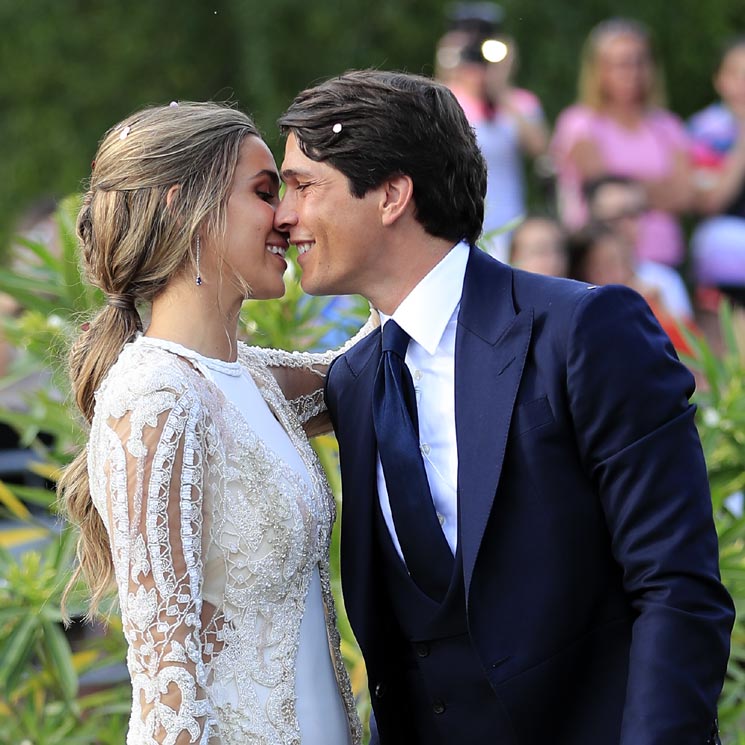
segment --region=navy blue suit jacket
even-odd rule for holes
[[[466,272],[455,346],[455,405],[458,458],[459,540],[462,551],[469,635],[515,738],[509,745],[700,745],[707,742],[725,672],[733,614],[732,602],[719,580],[717,539],[713,525],[706,470],[689,400],[694,383],[641,297],[625,287],[597,287],[515,271],[472,248]],[[371,391],[380,353],[380,333],[376,331],[334,362],[327,378],[326,398],[339,442],[343,489],[342,530],[342,575],[346,609],[367,664],[374,709],[382,744],[413,745],[407,730],[407,692],[398,685],[405,644],[389,605],[375,536],[376,444],[371,418]]]

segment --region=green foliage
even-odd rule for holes
[[[0,26],[3,30],[3,43],[0,47],[0,98],[3,102],[3,116],[0,122],[0,246],[6,242],[11,226],[25,208],[41,196],[56,196],[78,190],[88,173],[99,137],[123,116],[146,105],[178,99],[232,99],[253,115],[273,146],[279,144],[275,121],[299,90],[320,77],[336,74],[350,67],[402,67],[417,71],[430,69],[434,42],[441,30],[441,0],[414,0],[404,4],[383,0],[375,4],[321,0],[300,6],[296,2],[252,0],[164,0],[135,3],[92,3],[87,0],[24,0],[0,0]]]
[[[694,398],[700,409],[697,422],[706,458],[714,512],[720,547],[720,567],[723,581],[735,601],[737,616],[732,636],[731,653],[726,682],[720,702],[720,723],[723,734],[732,738],[745,730],[745,515],[742,510],[745,497],[745,346],[738,341],[737,324],[745,319],[735,320],[726,303],[720,310],[725,352],[717,356],[705,340],[688,335],[693,357],[686,360],[691,367],[702,373],[704,382]]]
[[[47,745],[54,743],[120,743],[128,714],[128,691],[121,686],[97,693],[80,693],[79,680],[82,674],[122,660],[123,645],[103,640],[73,653],[61,625],[60,596],[67,581],[74,552],[74,535],[68,531],[53,535],[43,552],[29,551],[17,560],[4,549],[0,549],[0,677],[0,741],[8,743],[32,742]]]
[[[378,0],[374,5],[360,0],[323,0],[302,4],[294,0],[165,0],[136,3],[92,3],[86,0],[0,0],[0,27],[4,32],[0,51],[0,99],[4,103],[0,129],[0,246],[6,241],[11,224],[36,198],[73,192],[87,176],[98,139],[107,128],[138,107],[178,99],[235,99],[241,107],[253,113],[274,150],[279,151],[275,121],[299,90],[316,81],[354,67],[393,68],[431,74],[435,44],[444,29],[444,13],[451,0]],[[551,120],[575,98],[579,49],[590,28],[603,18],[620,14],[615,0],[583,0],[573,3],[547,3],[540,0],[501,0],[506,13],[505,28],[519,43],[521,63],[517,82],[539,93]],[[745,28],[745,5],[737,0],[680,1],[672,12],[669,4],[627,0],[621,13],[646,21],[655,32],[666,68],[672,108],[686,116],[712,100],[711,75],[722,40]]]
[[[230,17],[213,14],[213,3],[189,0],[132,3],[40,0],[0,0],[0,26],[3,30],[3,42],[0,46],[0,95],[4,113],[0,123],[0,223],[3,238],[7,238],[9,225],[20,209],[40,196],[59,196],[77,190],[87,173],[98,140],[107,128],[136,108],[177,98],[203,99],[230,96],[231,72],[239,68],[241,38],[231,26]]]
[[[13,705],[0,708],[0,742],[22,742],[25,737],[38,744],[66,743],[122,743],[131,693],[128,685],[92,694],[78,695],[79,676],[90,669],[125,658],[125,646],[116,615],[111,616],[112,633],[92,639],[88,649],[74,656],[59,626],[61,593],[72,567],[73,535],[69,530],[59,535],[33,516],[27,504],[53,509],[54,493],[40,488],[0,483],[0,514],[22,521],[52,540],[46,553],[28,552],[19,565],[6,553],[0,550],[0,700]],[[80,199],[72,196],[63,202],[56,216],[63,251],[59,257],[33,241],[24,242],[34,264],[23,277],[0,274],[0,291],[13,296],[24,310],[18,317],[6,321],[3,332],[16,349],[25,350],[8,377],[12,381],[43,369],[51,374],[49,382],[29,396],[27,412],[0,411],[0,419],[18,430],[25,445],[35,448],[39,461],[33,469],[51,481],[84,443],[86,432],[72,406],[65,366],[66,352],[84,320],[90,318],[102,303],[101,294],[82,282],[73,227]],[[282,300],[245,303],[241,319],[242,337],[252,344],[289,349],[318,349],[333,325],[319,322],[328,299],[305,297],[296,280],[298,267],[292,262],[287,275],[287,292]],[[366,721],[369,705],[364,664],[343,610],[339,576],[338,523],[332,538],[333,589],[338,602],[343,655],[350,670],[361,714]],[[320,437],[313,443],[338,495],[339,489],[337,449],[333,436]],[[368,314],[365,302],[358,301],[341,331],[351,337]],[[46,445],[38,438],[42,432],[53,436],[52,445]],[[85,613],[79,595],[72,615]]]
[[[371,710],[365,663],[356,641],[344,608],[341,581],[340,556],[340,511],[343,507],[341,499],[341,482],[338,457],[338,447],[335,437],[331,435],[316,438],[312,443],[328,477],[333,491],[337,498],[337,519],[332,535],[330,554],[330,564],[332,588],[336,603],[337,613],[337,623],[341,637],[341,650],[350,678],[357,705],[357,709],[365,728],[365,737],[369,734],[367,726]]]
[[[278,302],[248,302],[244,304],[241,315],[242,338],[257,346],[301,350],[325,350],[324,339],[331,331],[335,331],[334,336],[346,339],[354,335],[369,312],[367,303],[361,297],[352,301],[349,314],[338,321],[325,320],[324,311],[329,302],[329,298],[304,295],[299,282],[299,268],[294,259],[288,255],[288,269],[285,277],[286,291],[284,297]]]
[[[42,459],[58,466],[68,463],[71,453],[82,443],[83,433],[78,418],[71,415],[68,403],[70,389],[66,371],[66,355],[72,341],[78,333],[81,320],[90,316],[101,301],[101,294],[83,282],[79,267],[74,225],[80,202],[78,197],[70,197],[62,201],[55,217],[62,253],[54,255],[41,243],[24,240],[24,247],[29,255],[25,274],[0,273],[0,292],[11,295],[24,310],[22,314],[4,324],[3,333],[11,345],[22,352],[9,374],[6,384],[43,373],[50,377],[28,401],[28,410],[23,413],[4,411],[0,418],[19,432],[23,445],[38,449]],[[53,446],[43,446],[38,436],[42,431],[53,437]]]
[[[45,549],[25,552],[19,560],[0,548],[0,742],[15,743],[102,745],[121,743],[128,719],[130,686],[115,686],[102,691],[81,690],[80,676],[125,659],[125,643],[120,631],[107,636],[94,636],[73,652],[61,625],[61,594],[69,578],[74,556],[75,534],[38,516],[26,507],[41,507],[53,514],[56,495],[47,488],[0,483],[0,515],[18,520],[35,539],[46,539]],[[24,276],[0,273],[0,291],[13,296],[25,311],[4,324],[3,335],[22,353],[1,386],[37,375],[39,386],[28,399],[28,410],[21,412],[1,411],[0,420],[16,428],[24,445],[35,450],[38,458],[32,469],[51,482],[84,441],[85,432],[68,404],[69,387],[65,370],[66,349],[79,329],[80,318],[89,315],[100,301],[100,295],[82,282],[78,266],[73,221],[80,201],[75,197],[63,201],[55,217],[61,240],[61,254],[55,255],[39,242],[23,241],[29,260]],[[78,592],[69,609],[73,617],[84,614],[82,595]],[[51,436],[52,445],[45,445],[39,437],[42,432]]]

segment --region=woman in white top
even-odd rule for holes
[[[218,745],[357,745],[361,729],[340,654],[328,570],[328,551],[335,504],[305,432],[322,426],[322,373],[332,355],[302,355],[250,348],[236,341],[238,316],[244,299],[277,298],[284,293],[286,238],[273,228],[279,181],[274,160],[250,119],[234,109],[213,104],[176,103],[137,112],[110,130],[101,141],[77,227],[87,278],[106,293],[107,304],[84,328],[71,353],[71,375],[76,401],[91,426],[88,447],[66,471],[60,487],[70,520],[80,527],[79,568],[91,588],[92,612],[113,583],[118,590],[133,690],[128,745],[196,743]],[[150,324],[144,332],[137,306],[150,305]]]

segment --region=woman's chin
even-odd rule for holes
[[[252,292],[245,297],[246,300],[269,300],[282,298],[286,293],[286,288],[283,282],[281,287],[273,288],[267,288],[266,290],[258,292]]]

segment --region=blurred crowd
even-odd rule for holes
[[[666,107],[662,65],[649,30],[637,20],[621,18],[606,19],[590,31],[578,62],[577,100],[562,110],[551,133],[536,95],[513,84],[519,54],[514,40],[506,32],[501,6],[483,2],[454,4],[450,10],[449,27],[436,49],[436,76],[454,92],[476,132],[489,171],[483,247],[497,258],[529,271],[572,278],[598,285],[616,283],[632,286],[645,297],[680,352],[688,351],[684,329],[717,337],[716,313],[723,298],[745,308],[745,36],[730,40],[712,66],[714,103],[685,122]],[[532,159],[541,191],[530,200],[543,205],[540,214],[527,210],[524,158]]]
[[[474,128],[489,170],[482,247],[500,260],[529,271],[572,278],[598,285],[616,283],[632,286],[645,297],[679,351],[688,351],[683,328],[703,334],[717,346],[717,311],[723,298],[745,310],[745,35],[727,41],[718,60],[712,60],[712,104],[685,121],[666,107],[663,68],[649,29],[634,19],[612,17],[590,30],[578,61],[577,96],[558,116],[552,132],[537,95],[514,84],[519,64],[518,50],[500,6],[491,2],[460,2],[449,6],[446,31],[435,48],[435,76],[454,92]],[[42,200],[29,211],[18,231],[27,238],[58,251],[53,201]],[[18,353],[3,341],[0,330],[0,407],[22,407],[17,384],[2,385]],[[8,267],[14,272],[33,272],[33,257],[17,245]],[[326,311],[324,321],[336,324],[350,309],[349,301],[335,299]],[[0,319],[19,311],[7,297],[0,295]],[[525,176],[526,159],[532,166],[531,194]],[[347,333],[345,329],[326,340],[333,344]]]

